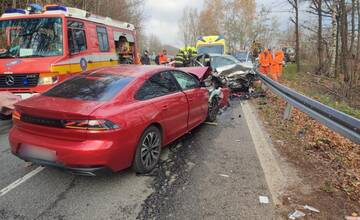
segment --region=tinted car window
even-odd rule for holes
[[[76,76],[54,87],[43,94],[43,95],[47,96],[74,99],[93,101],[103,101],[110,100],[130,82],[134,79],[128,76],[106,74],[97,73],[93,74]]]
[[[212,62],[211,64],[213,69],[220,67],[226,66],[228,65],[232,65],[236,63],[236,62],[230,59],[223,57],[214,57],[212,58]]]
[[[179,89],[174,80],[174,79],[169,72],[163,72],[153,75],[152,77],[145,81],[145,82],[138,91],[135,98],[139,100],[144,100],[165,95],[179,91]]]
[[[182,89],[183,90],[189,90],[187,89],[197,88],[199,86],[199,82],[196,78],[191,75],[182,72],[174,71],[173,70],[173,74],[176,80]]]

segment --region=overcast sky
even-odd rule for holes
[[[153,34],[159,37],[163,43],[175,46],[180,47],[182,46],[182,42],[179,36],[178,21],[182,15],[182,9],[187,6],[190,6],[196,8],[200,11],[203,6],[203,0],[147,0],[145,7],[145,18],[144,28],[147,35]],[[288,4],[286,0],[256,0],[257,4],[257,9],[264,5],[273,9],[274,11],[271,15],[277,16],[282,25],[282,29],[286,28],[289,22],[289,14],[282,11],[289,10],[290,6]],[[277,7],[270,7],[275,6]]]

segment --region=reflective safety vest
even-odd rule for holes
[[[180,49],[175,58],[175,66],[178,67],[183,67],[185,66],[186,58],[187,54],[184,49]]]

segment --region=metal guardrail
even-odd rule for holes
[[[307,114],[314,119],[318,121],[332,130],[343,135],[359,145],[360,143],[360,120],[337,110],[321,103],[315,100],[305,96],[277,82],[262,74],[258,73],[262,82],[266,85],[274,92],[285,99],[287,103],[297,108],[301,111]]]

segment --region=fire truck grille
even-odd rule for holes
[[[0,74],[0,88],[26,88],[33,87],[37,86],[39,78],[39,74]]]

